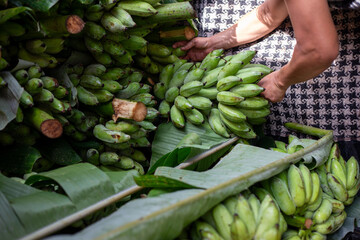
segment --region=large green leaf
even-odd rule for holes
[[[139,172],[136,170],[130,170],[128,171],[123,171],[105,172],[112,182],[116,193],[117,193],[123,190],[132,186],[136,185],[135,180],[134,182],[134,177],[139,176]]]
[[[228,140],[227,138],[223,138],[212,131],[208,124],[204,124],[201,126],[196,126],[189,123],[186,124],[185,128],[181,129],[176,128],[172,123],[164,123],[159,125],[153,140],[152,147],[152,153],[150,165],[151,166],[155,164],[155,162],[163,156],[177,148],[178,143],[182,140],[185,135],[189,133],[197,133],[202,141],[201,145],[197,145],[193,144],[189,146],[183,145],[181,147],[190,147],[202,149],[209,149],[212,147]]]
[[[58,2],[60,1],[58,0],[14,0],[16,1],[10,0],[10,2],[16,2],[16,4],[20,5],[28,6],[32,9],[36,11],[39,11],[46,12]]]
[[[115,191],[111,181],[107,175],[102,171],[93,165],[88,163],[79,163],[56,169],[51,171],[39,173],[28,178],[26,182],[28,184],[33,184],[44,179],[42,178],[45,177],[51,179],[58,183],[66,193],[67,195],[76,206],[78,210],[82,209],[101,200],[114,194],[115,194]]]
[[[32,9],[25,7],[13,7],[15,8],[10,8],[2,10],[0,10],[0,24],[4,23],[8,20],[17,15],[23,12]]]
[[[162,166],[174,167],[178,165],[178,164],[182,162],[188,157],[192,150],[190,147],[186,147],[184,148],[177,148],[170,152],[164,155],[153,164],[149,169],[147,173],[148,174],[153,174],[155,171],[157,167]]]
[[[7,87],[3,88],[0,89],[0,130],[4,129],[8,123],[15,119],[17,111],[19,104],[20,98],[24,89],[20,86],[16,79],[14,78],[10,72],[1,72],[0,75],[8,85]]]
[[[100,221],[86,228],[82,231],[73,235],[62,235],[49,238],[52,239],[140,239],[144,240],[149,239],[174,239],[185,226],[189,224],[217,204],[229,196],[238,193],[259,181],[269,178],[285,168],[291,163],[298,161],[306,154],[333,143],[331,133],[318,141],[316,145],[312,145],[301,152],[297,152],[291,155],[278,153],[272,153],[268,150],[239,144],[225,157],[221,161],[214,169],[203,172],[193,172],[181,170],[183,175],[181,176],[188,178],[184,182],[193,184],[199,186],[207,187],[207,190],[199,190],[195,189],[185,190],[160,195],[160,196],[134,200],[122,206],[119,210]],[[244,159],[239,153],[247,155],[246,161],[240,159]],[[219,175],[212,175],[210,179],[211,173],[218,173]],[[169,178],[180,179],[171,175]],[[167,166],[160,169],[170,169]],[[226,177],[229,173],[233,177]],[[257,157],[252,156],[251,153],[256,155]]]
[[[23,226],[17,216],[9,202],[6,198],[4,194],[0,191],[0,223],[1,235],[2,239],[16,239],[24,235],[25,233]]]

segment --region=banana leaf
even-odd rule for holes
[[[156,161],[149,169],[147,173],[148,174],[153,174],[158,166],[165,166],[172,167],[176,166],[180,163],[184,161],[189,155],[191,151],[191,148],[187,147],[183,148],[177,148],[170,152],[166,154]]]
[[[305,154],[309,154],[316,149],[333,144],[331,133],[317,141],[317,144],[290,155],[276,152],[270,154],[270,151],[251,146],[239,144],[229,153],[230,157],[225,158],[212,170],[220,175],[214,176],[203,172],[197,172],[183,171],[183,177],[188,179],[185,182],[207,187],[206,190],[193,189],[183,190],[161,195],[156,197],[151,197],[133,200],[124,205],[118,210],[109,216],[96,223],[91,225],[80,232],[72,235],[60,235],[48,238],[49,239],[140,239],[144,240],[149,239],[173,239],[180,234],[181,230],[227,197],[240,192],[257,182],[269,178],[285,168],[291,163],[299,161]],[[247,161],[242,161],[239,154],[240,150],[242,154],[248,154]],[[233,174],[230,179],[223,175]],[[329,153],[324,151],[324,155]]]
[[[18,107],[19,107],[19,101],[24,89],[23,89],[12,75],[10,72],[1,72],[0,75],[8,85],[7,87],[3,88],[0,89],[0,130],[4,129],[8,123],[15,119]]]
[[[3,193],[0,190],[0,224],[1,234],[3,239],[16,239],[20,237],[25,234],[25,232],[24,228],[10,204]]]
[[[39,181],[44,180],[44,177],[55,181],[66,193],[66,194],[76,206],[77,209],[80,210],[105,198],[115,194],[115,191],[111,181],[107,175],[92,164],[84,163],[78,163],[46,172],[39,173],[30,177],[26,180],[26,184],[32,185]]]
[[[11,18],[19,14],[28,10],[32,11],[30,10],[32,9],[25,7],[13,7],[15,8],[10,8],[2,10],[0,10],[0,24],[4,23]],[[31,2],[30,0],[29,2]]]
[[[109,172],[105,172],[108,176],[113,184],[116,193],[117,193],[125,189],[135,185],[134,177],[139,176],[139,172],[136,170],[132,170],[128,171],[123,171]]]
[[[185,128],[181,129],[176,128],[172,123],[164,123],[159,125],[153,140],[152,147],[152,154],[150,164],[150,168],[162,157],[177,148],[178,143],[183,139],[183,137],[189,133],[194,133],[198,134],[203,143],[201,144],[182,145],[182,147],[189,147],[207,150],[214,146],[224,142],[228,140],[228,139],[214,133],[207,123],[200,126],[196,126],[190,123],[186,124]],[[179,163],[174,161],[173,167]],[[167,163],[171,162],[168,158]],[[191,157],[190,156],[190,151],[189,154],[187,158]]]
[[[33,147],[24,145],[14,145],[9,147],[8,147],[2,151],[2,158],[0,162],[0,170],[17,175],[21,175],[32,172],[33,167],[36,161],[42,157],[39,151]]]
[[[35,11],[39,11],[46,12],[58,2],[60,1],[58,0],[35,0],[37,1],[31,0],[9,0],[9,2],[17,5],[21,5],[28,6]]]

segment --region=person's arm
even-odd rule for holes
[[[339,49],[337,33],[330,13],[328,5],[326,0],[284,0],[286,5],[293,28],[295,33],[296,43],[292,57],[288,64],[287,64],[278,71],[272,73],[263,78],[258,84],[266,89],[261,95],[273,102],[278,102],[282,100],[288,87],[296,83],[303,82],[316,76],[322,72],[330,66],[332,62],[338,55]]]
[[[264,36],[272,31],[280,25],[288,15],[286,6],[283,0],[266,0],[263,4],[253,10],[240,18],[237,23],[226,30],[207,38],[205,37],[197,37],[188,42],[178,42],[173,45],[174,48],[182,46],[182,49],[188,51],[188,52],[185,58],[194,61],[201,61],[210,51],[217,49],[228,49],[254,41]]]

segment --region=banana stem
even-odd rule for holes
[[[67,15],[63,16],[59,16],[43,19],[40,22],[45,31],[51,33],[60,33],[64,34],[68,33],[72,34],[76,34],[81,32],[85,25],[85,23],[81,18],[76,15]]]
[[[159,31],[161,41],[165,41],[165,40],[169,41],[182,40],[190,40],[196,36],[194,29],[188,26],[184,26],[186,27],[182,27],[169,30],[161,31]]]
[[[304,125],[297,123],[292,122],[288,122],[284,124],[285,127],[291,130],[292,130],[305,134],[321,138],[322,137],[332,131],[313,127]]]
[[[114,111],[113,118],[114,122],[116,122],[118,118],[131,119],[135,120],[135,121],[139,122],[144,120],[147,114],[147,109],[145,105],[141,102],[136,102],[120,99],[115,98],[114,100],[113,98],[112,104]]]

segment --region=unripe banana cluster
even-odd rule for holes
[[[135,28],[136,24],[132,17],[150,17],[158,12],[153,6],[157,5],[159,1],[135,1],[123,1],[105,6],[98,4],[89,5],[84,14],[86,20],[86,24],[84,30],[84,42],[87,49],[92,54],[96,61],[106,66],[117,66],[119,67],[133,64],[150,74],[158,74],[164,65],[175,62],[184,52],[179,49],[174,50],[162,44],[156,43],[149,43],[144,37],[152,32],[152,28],[157,24],[148,23],[149,26]]]
[[[158,98],[162,100],[159,106],[160,116],[167,118],[169,115],[172,122],[177,128],[184,128],[187,121],[195,125],[200,125],[206,121],[208,121],[212,129],[218,134],[225,137],[230,137],[231,133],[242,138],[249,139],[255,138],[256,135],[252,128],[252,125],[258,125],[266,122],[266,116],[270,114],[268,101],[259,95],[264,89],[256,84],[260,79],[271,72],[272,70],[266,66],[261,64],[249,64],[256,53],[255,51],[242,51],[236,55],[222,56],[224,51],[220,48],[208,54],[202,62],[193,63],[182,60],[177,61],[164,67],[159,76],[159,81],[154,87],[154,95]]]
[[[326,235],[333,233],[339,229],[343,224],[346,218],[345,206],[351,204],[360,187],[359,172],[359,168],[357,160],[352,156],[346,163],[341,156],[337,143],[334,143],[327,161],[315,169],[310,171],[303,163],[297,165],[291,165],[289,169],[268,180],[261,182],[261,188],[254,187],[254,191],[262,192],[262,194],[270,193],[276,201],[284,215],[287,222],[292,228],[284,234],[283,239],[301,240],[304,239],[326,239]],[[276,141],[276,151],[292,153],[302,149],[303,147],[299,145],[286,145],[284,142]],[[289,143],[296,138],[295,136],[289,136]]]
[[[233,240],[241,239],[245,240],[258,239],[266,239],[273,240],[280,239],[282,234],[287,230],[287,225],[285,220],[276,203],[269,194],[260,199],[248,190],[238,195],[230,197],[225,200],[216,206],[191,225],[189,231],[188,230],[189,239],[222,239]]]

